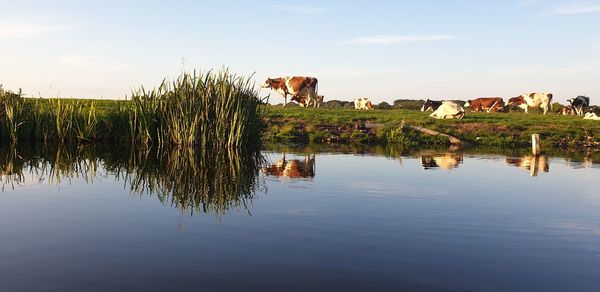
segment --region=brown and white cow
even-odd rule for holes
[[[484,97],[466,101],[464,107],[466,108],[470,107],[473,111],[477,111],[477,112],[481,111],[492,112],[498,112],[503,110],[504,106],[504,100],[500,97]]]
[[[369,98],[365,97],[366,98],[355,98],[354,101],[354,105],[355,109],[362,110],[372,110],[373,108],[371,101],[370,102]]]
[[[269,88],[274,90],[284,96],[284,104],[287,104],[287,96],[291,94],[291,100],[298,102],[301,106],[306,107],[310,106],[317,107],[319,106],[319,96],[317,95],[318,87],[318,82],[317,78],[312,77],[292,76],[294,77],[284,76],[286,77],[268,78],[261,87],[264,88]]]
[[[528,114],[528,107],[538,107],[542,108],[544,116],[552,107],[552,101],[553,95],[550,93],[527,93],[521,95],[517,97],[510,98],[507,105],[512,106],[510,105],[515,105],[522,109]]]
[[[563,105],[559,110],[557,113],[557,114],[562,115],[574,115],[576,114],[575,110],[572,106],[568,105]]]

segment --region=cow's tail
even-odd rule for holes
[[[550,106],[550,110],[553,110],[553,104],[552,100],[553,98],[553,94],[549,93],[551,94],[548,94]]]

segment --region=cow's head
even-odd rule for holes
[[[471,102],[471,100],[469,100],[462,106],[465,108],[469,107]]]
[[[574,106],[575,98],[571,98],[566,101],[572,106]]]
[[[279,88],[282,83],[282,78],[267,78],[263,84],[260,86],[263,88],[268,88],[275,89]]]
[[[514,97],[509,99],[507,105],[510,106],[514,106],[512,105],[519,106],[526,103],[525,99],[523,95],[519,95],[521,96]]]
[[[427,99],[424,103],[421,109],[421,112],[427,111],[431,109],[432,110],[433,110],[432,103],[433,102],[429,99]]]

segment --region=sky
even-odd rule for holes
[[[376,102],[405,98],[464,99],[486,96],[512,97],[527,92],[551,92],[559,102],[578,95],[600,98],[600,0],[551,0],[327,1],[227,1],[60,1],[16,1],[0,0],[0,83],[7,89],[16,90],[21,87],[28,96],[123,99],[139,86],[154,87],[165,78],[175,78],[183,71],[228,67],[235,73],[252,77],[258,86],[268,77],[301,75],[318,77],[319,93],[330,99],[351,100],[357,97],[369,97]],[[284,101],[277,93],[261,89],[261,95],[271,94],[271,103]]]

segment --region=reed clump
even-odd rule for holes
[[[197,146],[203,151],[213,152],[231,148],[253,147],[258,148],[262,134],[264,113],[263,102],[250,79],[232,74],[226,69],[216,71],[185,73],[173,81],[164,80],[158,87],[148,90],[142,87],[134,91],[130,101],[104,101],[65,99],[42,99],[24,98],[22,92],[14,93],[0,88],[0,141],[18,142],[65,143],[129,142],[133,145],[166,147],[171,146]]]
[[[174,145],[197,146],[201,149],[211,151],[259,144],[263,127],[262,123],[263,111],[261,107],[262,101],[250,79],[234,75],[225,69],[218,71],[209,71],[205,73],[185,73],[173,82],[165,80],[155,89],[147,90],[143,87],[133,93],[130,113],[129,128],[133,142],[144,145],[155,144],[163,145],[167,144]]]

